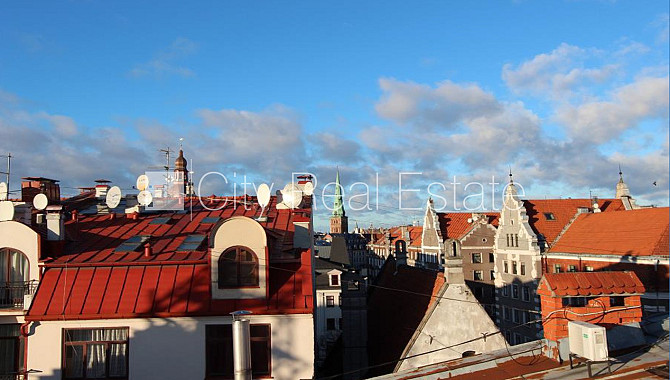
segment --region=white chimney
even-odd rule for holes
[[[233,317],[232,331],[233,339],[233,358],[234,380],[251,380],[252,378],[251,353],[250,344],[250,323],[249,319],[244,317],[251,312],[245,311],[237,311],[232,313]]]
[[[46,208],[47,213],[46,217],[47,223],[47,240],[52,241],[64,240],[64,222],[62,212],[62,205],[53,205]]]

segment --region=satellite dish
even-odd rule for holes
[[[288,183],[281,192],[282,196],[282,203],[288,207],[292,209],[298,208],[302,202],[302,197],[303,193],[297,185],[293,183]]]
[[[152,202],[153,198],[150,192],[143,190],[137,196],[138,203],[143,206],[147,206]]]
[[[308,182],[304,184],[303,189],[304,194],[308,196],[312,196],[314,191],[314,186],[312,182]]]
[[[4,201],[7,200],[8,194],[8,188],[6,183],[4,182],[0,182],[0,201]]]
[[[10,201],[1,201],[0,204],[0,221],[9,221],[13,220],[14,216],[14,204]]]
[[[141,191],[142,191],[146,190],[149,184],[149,179],[147,175],[143,174],[138,177],[136,183],[136,188]]]
[[[33,200],[33,206],[38,210],[44,210],[48,205],[48,199],[46,195],[41,193],[35,196]]]
[[[270,200],[270,189],[268,185],[264,183],[260,185],[259,184],[257,191],[256,190],[258,202],[261,207],[264,208],[269,204]]]
[[[121,189],[117,186],[112,186],[108,191],[106,195],[106,204],[109,209],[113,209],[117,207],[120,203],[121,198],[122,194],[121,193]]]

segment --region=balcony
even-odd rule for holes
[[[24,296],[28,295],[33,296],[37,288],[38,282],[36,279],[31,281],[23,282],[6,282],[0,284],[0,309],[24,309]]]

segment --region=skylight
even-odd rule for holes
[[[147,235],[136,235],[128,239],[119,245],[115,250],[115,252],[126,252],[137,251],[144,243],[148,241],[151,236]]]
[[[170,217],[160,217],[152,220],[149,224],[153,225],[162,224],[160,225],[168,224],[170,224],[169,223],[171,219]]]
[[[221,218],[219,217],[206,217],[202,219],[200,223],[203,224],[214,224],[218,222]]]
[[[181,252],[185,252],[194,251],[201,247],[206,237],[205,235],[188,235],[181,244],[175,251]]]
[[[553,213],[544,213],[544,217],[545,215],[546,220],[553,221],[555,220],[555,217]]]

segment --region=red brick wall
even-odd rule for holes
[[[624,301],[624,306],[616,306],[610,307],[610,301],[608,296],[600,297],[589,299],[589,303],[583,307],[562,307],[562,297],[553,297],[542,295],[541,300],[542,315],[544,321],[544,337],[550,340],[557,341],[568,336],[568,321],[573,320],[583,321],[595,324],[608,326],[627,324],[633,322],[640,322],[642,318],[642,309],[638,308],[608,312],[609,310],[641,305],[640,296],[627,296]],[[587,314],[589,313],[598,313],[593,315],[581,316],[576,314]],[[568,310],[573,312],[564,312],[559,310]]]

